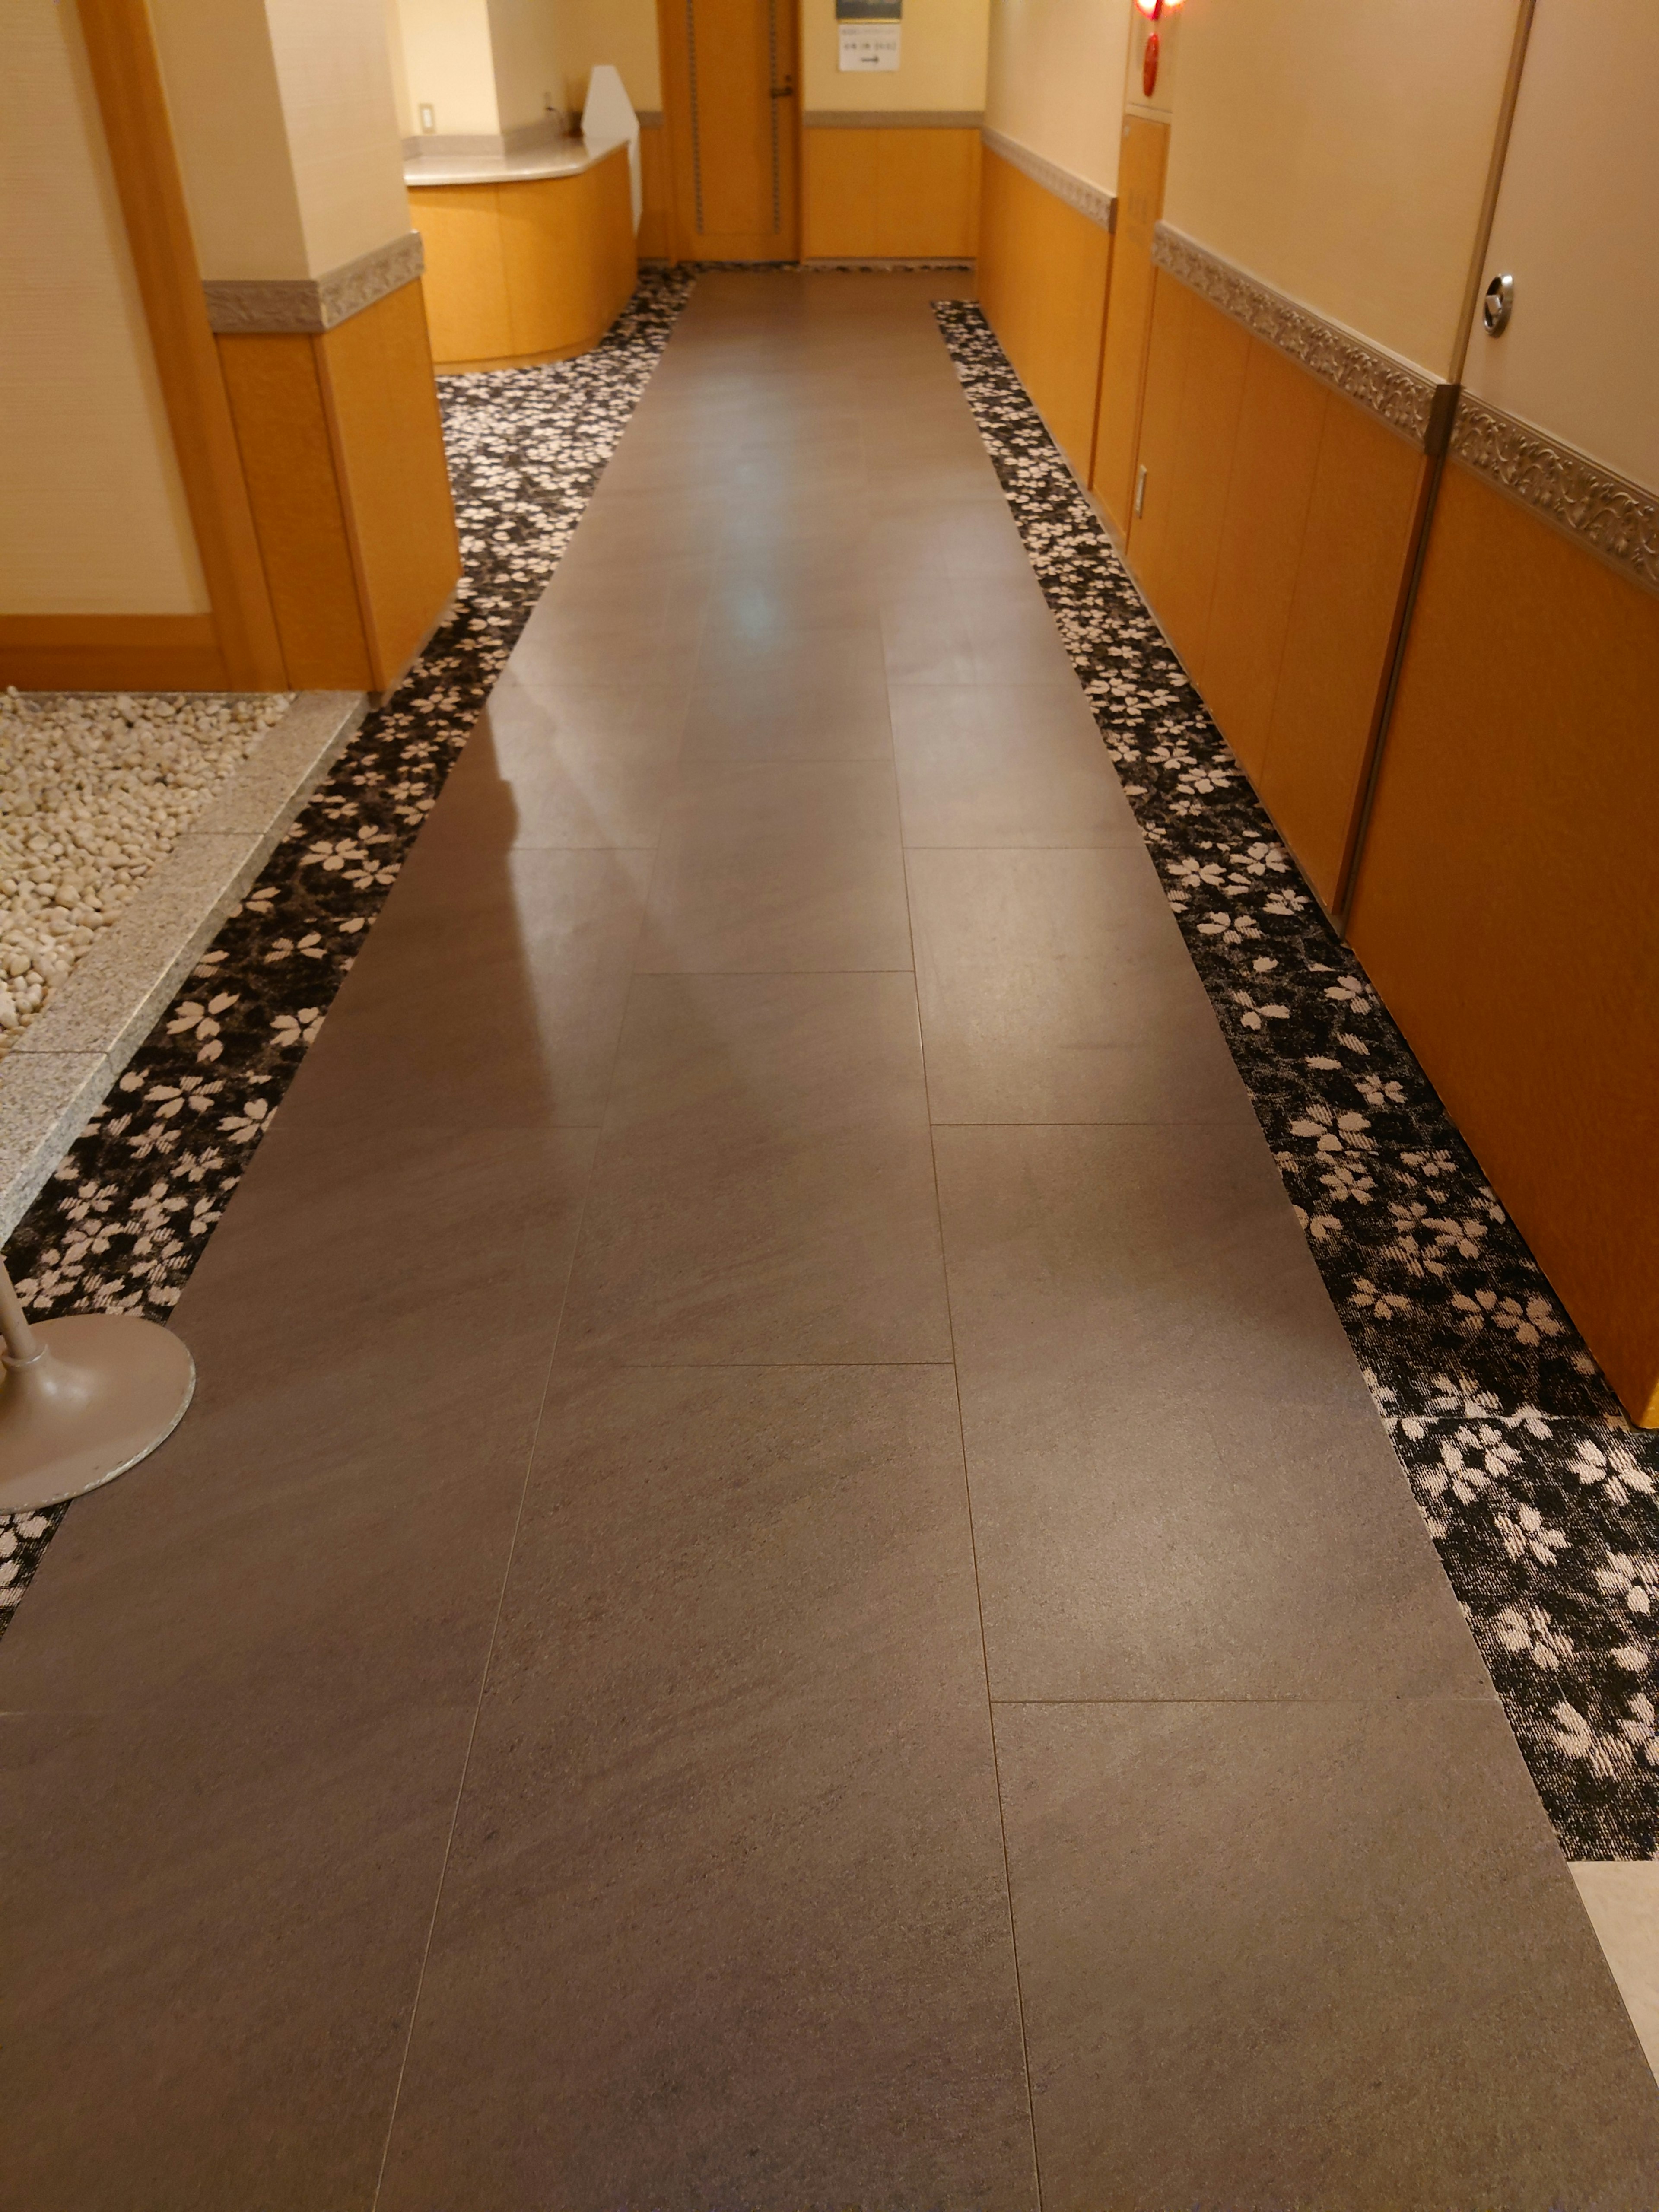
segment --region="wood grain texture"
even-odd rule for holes
[[[1120,157],[1118,193],[1091,484],[1121,539],[1129,534],[1153,296],[1152,238],[1162,209],[1170,126],[1148,118],[1126,116]]]
[[[232,688],[212,616],[0,616],[0,684],[27,690],[210,690]]]
[[[1351,924],[1352,940],[1451,1113],[1634,1419],[1659,1427],[1659,870],[1652,825],[1659,813],[1659,754],[1653,744],[1653,701],[1659,693],[1659,602],[1454,461],[1443,479],[1358,878]]]
[[[1010,360],[1059,442],[1085,482],[1091,471],[1113,244],[1112,235],[988,149],[985,155],[979,259],[981,302]]]
[[[289,679],[298,689],[374,689],[355,568],[319,373],[317,339],[307,334],[221,335],[218,345]]]
[[[1285,356],[1252,339],[1249,344],[1206,635],[1206,701],[1248,773],[1260,785],[1319,451],[1326,392]]]
[[[1420,451],[1366,409],[1334,392],[1324,394],[1319,446],[1258,790],[1322,900],[1334,911],[1345,881],[1423,513],[1429,465]]]
[[[288,678],[204,297],[148,9],[143,0],[76,0],[135,268],[210,599],[225,680],[238,689],[281,689]]]
[[[977,250],[980,224],[981,152],[979,133],[972,129],[809,129],[804,133],[803,254],[809,259],[969,258]]]
[[[1143,513],[1133,520],[1128,545],[1131,562],[1190,675],[1204,689],[1210,612],[1252,338],[1243,328],[1160,269],[1157,279],[1139,459],[1147,471]]]
[[[409,284],[316,339],[319,372],[368,652],[372,690],[385,691],[396,683],[436,621],[460,576],[460,559],[421,288]]]
[[[668,133],[661,123],[641,128],[640,137],[642,210],[637,240],[637,254],[643,260],[672,260],[677,252],[673,187]]]
[[[800,251],[800,78],[797,11],[784,0],[679,0],[659,10],[664,106],[672,169],[677,257],[687,260],[793,261]],[[791,96],[772,100],[772,87],[788,82],[795,88]]]
[[[637,269],[626,149],[619,146],[591,168],[572,176],[506,183],[414,188],[409,194],[411,222],[422,235],[427,258],[423,285],[434,356],[442,369],[471,368],[568,358],[595,344],[632,293]]]
[[[1322,900],[1334,910],[1344,884],[1424,509],[1427,463],[1415,445],[1163,270],[1158,270],[1138,456],[1146,472],[1142,515],[1132,519],[1128,550],[1137,576],[1215,719]]]

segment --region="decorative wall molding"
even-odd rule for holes
[[[419,277],[424,266],[421,234],[413,230],[316,279],[209,280],[204,284],[212,329],[224,334],[317,334],[332,328]]]
[[[1427,451],[1443,450],[1457,387],[1439,383],[1414,365],[1312,312],[1200,246],[1169,224],[1158,224],[1152,253],[1155,264],[1354,401],[1366,407]]]
[[[1048,191],[1109,233],[1115,231],[1116,196],[1039,155],[1019,142],[988,126],[981,126],[981,136],[985,146]]]
[[[1460,395],[1449,450],[1456,459],[1588,546],[1649,590],[1659,592],[1659,496],[1608,471],[1570,446],[1509,415],[1466,391]]]
[[[981,111],[936,111],[826,110],[804,112],[803,127],[810,129],[836,129],[846,128],[980,130],[983,120]]]

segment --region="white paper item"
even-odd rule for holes
[[[582,137],[591,153],[598,154],[622,143],[628,144],[634,226],[637,234],[642,214],[642,186],[638,120],[617,70],[612,65],[595,65],[591,72],[586,103],[582,114]]]
[[[896,71],[900,65],[901,26],[896,23],[842,22],[839,26],[839,68],[841,72]]]

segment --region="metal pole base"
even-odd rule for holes
[[[183,1343],[167,1329],[139,1316],[92,1314],[33,1324],[30,1332],[39,1356],[21,1363],[9,1355],[0,1365],[0,1514],[16,1514],[67,1501],[116,1477],[148,1455],[173,1431],[190,1404],[195,1384],[194,1360]]]

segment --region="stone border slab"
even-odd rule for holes
[[[361,722],[368,703],[361,693],[321,692],[302,695],[189,828],[109,930],[71,972],[0,1065],[0,1243],[12,1232],[217,930]]]

